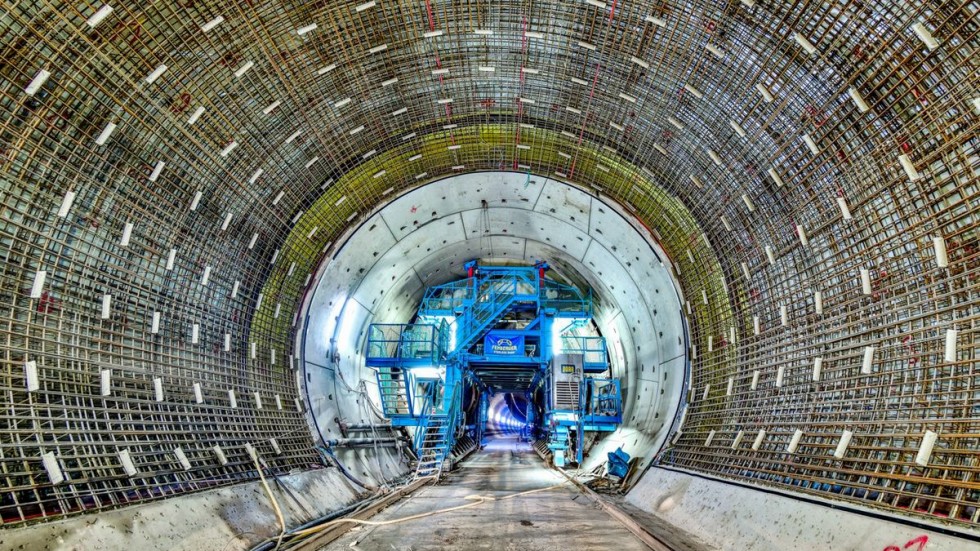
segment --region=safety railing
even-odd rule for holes
[[[462,403],[462,399],[463,385],[462,381],[458,381],[454,384],[454,388],[452,393],[453,415],[457,422],[456,424],[462,421],[463,416]]]
[[[444,349],[440,345],[446,341],[446,329],[432,324],[371,324],[369,330],[366,355],[368,362],[383,360],[406,360],[425,361],[434,364],[440,361]]]
[[[416,470],[416,476],[440,475],[445,461],[455,444],[457,429],[460,425],[462,416],[461,401],[462,383],[458,379],[449,391],[448,400],[439,398],[439,391],[447,392],[447,384],[437,381],[430,381],[425,391],[422,408],[419,414],[418,430],[416,430],[413,442],[419,461]]]
[[[377,370],[377,379],[383,413],[390,418],[397,416],[411,416],[413,409],[412,396],[409,390],[409,372],[400,368],[382,367]]]
[[[601,379],[587,378],[586,383],[586,422],[604,422],[617,423],[621,421],[622,409],[622,399],[619,379]]]
[[[432,402],[436,389],[435,388],[436,384],[433,382],[427,386],[427,390],[423,394],[423,398],[421,404],[421,409],[417,411],[419,420],[418,428],[415,432],[413,440],[414,450],[419,451],[422,449],[428,430],[428,419],[432,414],[431,410]]]
[[[591,336],[563,335],[561,339],[562,349],[562,353],[571,354],[583,354],[583,367],[586,372],[600,372],[605,371],[608,367],[608,362],[606,341],[603,337]]]
[[[549,280],[545,280],[541,290],[540,302],[542,308],[554,310],[559,315],[566,315],[585,318],[592,317],[592,303],[591,290],[584,296],[577,288],[565,285]]]
[[[491,273],[428,288],[420,305],[419,316],[429,316],[452,315],[460,309],[485,301],[488,293],[520,295],[532,300],[537,298],[539,292],[537,275],[532,271],[516,268],[497,273]]]
[[[457,344],[457,350],[466,350],[489,328],[490,324],[496,321],[515,300],[517,286],[515,281],[510,284],[506,284],[491,286],[484,291],[475,305],[463,314],[463,329]]]
[[[442,285],[428,288],[420,306],[419,315],[451,315],[453,311],[464,306],[468,302],[474,299],[474,280],[461,280]]]
[[[455,444],[457,429],[462,422],[463,413],[462,408],[462,390],[463,386],[461,381],[456,381],[453,385],[451,392],[451,398],[450,405],[447,412],[447,421],[448,425],[446,431],[445,446],[445,454],[448,455]]]

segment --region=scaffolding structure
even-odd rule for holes
[[[980,521],[980,375],[977,364],[980,95],[977,91],[978,5],[974,2],[755,1],[409,2],[67,2],[41,0],[7,4],[0,16],[0,379],[5,415],[0,424],[0,522],[8,524],[149,500],[255,477],[252,452],[284,470],[315,460],[297,380],[294,316],[315,270],[345,229],[398,192],[459,172],[504,169],[555,178],[616,200],[645,223],[671,256],[692,326],[692,383],[685,423],[660,461],[675,466],[957,523]]]

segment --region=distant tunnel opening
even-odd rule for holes
[[[488,439],[499,438],[529,438],[531,426],[528,419],[528,407],[534,407],[533,403],[528,401],[526,397],[518,393],[495,394],[490,401],[486,424],[486,435]]]

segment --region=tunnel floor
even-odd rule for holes
[[[320,549],[335,550],[361,549],[410,550],[466,550],[477,549],[527,551],[573,548],[577,550],[643,550],[648,549],[622,525],[606,514],[565,480],[560,474],[548,469],[528,444],[518,442],[516,438],[501,438],[490,441],[484,449],[472,455],[438,485],[425,487],[372,518],[375,522],[390,520],[469,503],[465,498],[472,495],[491,496],[498,499],[469,508],[395,524],[355,528],[336,541]],[[565,483],[560,487],[505,499],[500,498],[516,493],[545,488]]]

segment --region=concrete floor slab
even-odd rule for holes
[[[356,528],[323,549],[332,550],[389,550],[398,551],[441,550],[552,551],[556,549],[637,551],[648,549],[622,525],[610,517],[557,473],[547,468],[529,446],[512,440],[497,440],[472,456],[438,485],[426,487],[376,516],[372,520],[385,521],[470,503],[468,496],[491,496],[496,499],[469,508],[395,524]],[[504,499],[513,494],[555,486],[559,487]]]

